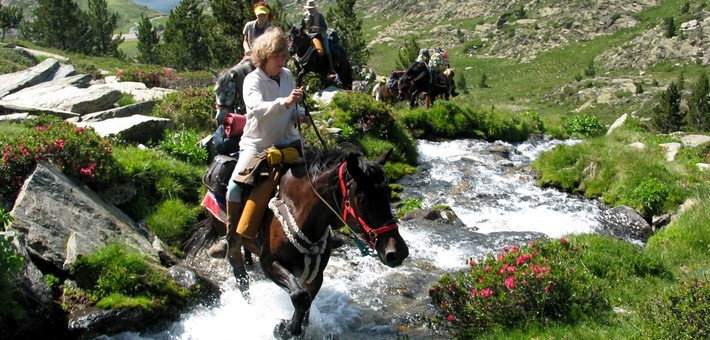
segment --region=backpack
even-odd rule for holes
[[[214,150],[217,154],[224,155],[230,155],[239,152],[239,146],[240,138],[236,137],[231,137],[227,136],[224,132],[224,126],[220,125],[214,133],[212,138]]]
[[[208,189],[218,195],[222,196],[226,195],[228,185],[237,162],[237,158],[231,156],[219,154],[215,157],[203,176],[202,181]]]

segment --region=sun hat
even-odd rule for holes
[[[254,11],[257,16],[261,14],[266,14],[267,16],[270,12],[268,7],[264,6],[257,6]]]
[[[316,6],[316,2],[313,0],[308,0],[304,6],[305,9],[315,8]]]

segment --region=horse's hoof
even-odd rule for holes
[[[282,320],[274,329],[273,334],[275,338],[280,339],[302,339],[303,337],[301,333],[295,334],[290,328],[291,324],[289,320]]]

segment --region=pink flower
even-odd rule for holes
[[[549,286],[548,284],[545,288],[545,293],[549,293],[549,292],[551,288],[550,284]]]
[[[561,244],[566,244],[567,242],[567,241],[563,236],[560,240]]]
[[[447,319],[449,322],[453,322],[454,321],[454,317],[453,315],[449,315],[448,314]]]
[[[78,134],[79,133],[81,133],[85,131],[85,128],[83,127],[78,127],[74,132]]]
[[[507,245],[503,247],[503,250],[506,252],[508,252],[510,248],[509,249],[509,245],[508,247]]]
[[[491,267],[487,265],[485,268],[486,273],[487,272],[490,272],[491,268]]]
[[[516,245],[514,245],[512,249],[512,252],[517,252],[519,249],[520,248]]]
[[[476,264],[477,264],[475,260],[471,259],[470,264],[471,267],[476,266]]]
[[[533,256],[531,255],[521,254],[517,259],[516,263],[518,264],[516,265],[520,265],[528,260]]]
[[[518,269],[514,266],[510,266],[506,268],[507,272],[511,272],[511,273],[516,271]]]
[[[515,288],[515,278],[514,276],[510,276],[505,280],[505,284],[508,289],[512,289]]]
[[[484,289],[480,291],[480,295],[486,298],[490,297],[492,294],[492,293],[491,289]]]
[[[473,289],[471,292],[472,298],[475,298],[478,293],[478,290],[477,289]]]

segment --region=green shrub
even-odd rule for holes
[[[333,125],[337,127],[348,126],[353,127],[362,135],[366,134],[377,138],[388,139],[395,127],[395,119],[391,112],[391,107],[382,102],[376,101],[369,94],[362,92],[356,92],[351,94],[339,93],[334,96],[331,106],[335,108],[334,121]]]
[[[146,218],[146,222],[149,229],[155,233],[159,238],[175,249],[177,249],[190,235],[190,227],[195,223],[200,212],[200,208],[191,207],[178,199],[169,199],[162,202],[158,205],[157,210]]]
[[[215,99],[214,94],[211,88],[205,89],[187,89],[168,94],[155,106],[151,112],[152,116],[171,119],[176,125],[176,129],[179,131],[187,129],[192,129],[201,132],[207,132],[212,133],[216,127],[214,120],[214,111]]]
[[[116,104],[121,107],[131,105],[136,103],[136,101],[133,95],[126,93],[125,92],[119,100],[118,100]]]
[[[0,48],[0,74],[13,73],[19,71],[24,70],[32,66],[36,63],[30,58],[24,56],[18,52],[12,49],[4,48]]]
[[[178,159],[188,162],[195,165],[205,165],[208,157],[208,151],[200,143],[202,138],[199,135],[197,131],[190,129],[178,132],[174,132],[169,130],[165,132],[165,138],[160,143],[160,147],[167,152]]]
[[[114,158],[112,153],[113,149],[111,143],[94,132],[92,128],[77,127],[71,123],[65,122],[55,117],[45,115],[26,122],[26,133],[14,136],[0,136],[0,143],[3,147],[2,163],[0,167],[0,194],[8,199],[14,200],[26,178],[34,170],[38,160],[49,160],[60,167],[64,174],[95,189],[102,188],[114,182],[117,175]]]
[[[431,319],[434,324],[450,328],[459,336],[472,337],[495,328],[523,328],[535,323],[542,325],[552,320],[569,323],[573,323],[609,310],[600,284],[581,261],[579,246],[563,239],[542,242],[536,241],[524,246],[505,246],[502,253],[496,255],[490,254],[478,264],[474,259],[469,260],[471,268],[452,274],[444,274],[428,292],[437,311],[437,315]]]
[[[596,116],[590,115],[576,115],[574,116],[566,116],[562,117],[563,125],[569,134],[584,137],[595,137],[604,134],[605,127]]]
[[[641,214],[646,220],[650,220],[656,214],[662,210],[663,205],[669,194],[669,189],[667,185],[654,178],[643,179],[640,185],[634,188],[631,196],[635,201],[640,202],[640,210]]]
[[[149,302],[141,307],[148,308],[159,307],[172,300],[186,297],[190,291],[177,285],[174,281],[167,278],[164,273],[159,272],[150,264],[145,256],[136,250],[124,244],[112,243],[93,254],[79,257],[70,270],[71,275],[75,278],[78,287],[86,291],[104,308],[121,308],[120,300],[116,300],[117,294],[131,298],[143,298]]]
[[[643,338],[656,339],[705,339],[710,338],[710,292],[710,281],[706,278],[702,280],[696,279],[689,281],[679,281],[678,286],[664,291],[661,295],[654,298],[643,308],[639,311],[643,324],[640,328]]]
[[[141,149],[131,146],[116,148],[114,155],[119,165],[123,181],[133,183],[137,190],[136,198],[119,206],[125,212],[135,220],[141,220],[154,211],[156,204],[170,198],[176,198],[189,203],[197,203],[204,192],[201,179],[206,167],[203,165],[197,166],[177,160],[168,154],[160,150],[150,149]]]

